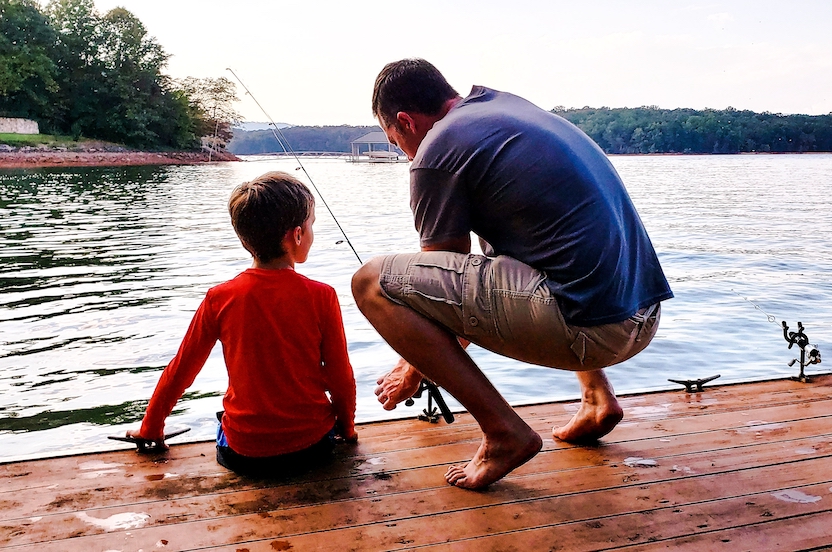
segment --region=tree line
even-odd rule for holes
[[[95,8],[93,0],[52,0],[43,7],[35,0],[0,0],[0,116],[32,119],[38,121],[41,132],[109,141],[143,149],[195,149],[202,145],[206,136],[220,144],[231,137],[231,124],[240,119],[231,106],[237,100],[233,83],[225,78],[192,78],[176,81],[162,73],[169,56],[134,14],[123,8],[116,8],[102,15]]]
[[[764,113],[728,108],[724,110],[662,109],[651,106],[635,108],[556,108],[551,111],[565,118],[583,130],[608,154],[686,153],[691,154],[721,154],[763,152],[781,153],[796,152],[832,152],[832,114],[817,116]],[[310,127],[289,127],[282,130],[294,151],[349,152],[351,141],[369,132],[380,131],[379,127],[363,126],[336,126]],[[257,154],[283,151],[280,145],[269,130],[247,131],[236,129],[228,150],[236,154]]]
[[[764,113],[728,108],[724,110],[663,109],[653,106],[635,108],[554,108],[553,112],[565,118],[583,130],[608,154],[682,153],[703,154],[718,154],[764,152],[832,152],[832,114],[816,116]]]

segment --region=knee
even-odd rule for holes
[[[380,288],[379,279],[381,267],[381,258],[374,258],[369,261],[360,268],[353,276],[351,284],[352,292],[358,306],[361,308],[362,303],[374,295],[380,292]]]

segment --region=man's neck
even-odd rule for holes
[[[440,119],[444,117],[446,114],[464,99],[460,96],[456,96],[456,97],[448,100],[444,103],[442,107]]]

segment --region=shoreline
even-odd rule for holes
[[[88,151],[74,151],[44,150],[0,152],[0,169],[102,166],[175,165],[192,165],[218,162],[241,161],[237,156],[227,152],[216,152],[211,154],[211,161],[207,152],[185,152],[181,151],[169,152],[113,151],[94,150]]]

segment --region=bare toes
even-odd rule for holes
[[[445,475],[445,479],[449,484],[454,485],[460,480],[465,477],[464,466],[458,465],[449,467]]]

